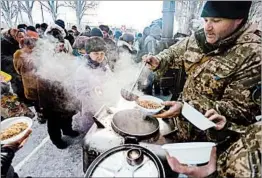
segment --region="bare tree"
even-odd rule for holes
[[[44,23],[44,19],[43,6],[40,2],[41,1],[39,1],[41,9],[42,22],[43,23]]]
[[[13,27],[13,21],[12,23],[13,18],[15,18],[18,14],[18,7],[17,2],[13,1],[5,0],[1,0],[1,14],[5,20],[7,24],[9,27]]]
[[[62,6],[62,3],[57,0],[48,0],[50,1],[45,1],[43,2],[39,1],[43,7],[45,7],[48,12],[50,12],[54,21],[57,19],[58,13],[58,8]]]
[[[27,14],[29,21],[30,24],[33,25],[33,22],[32,11],[35,1],[36,0],[28,0],[24,1],[20,1],[19,2],[18,1],[19,5],[23,11]]]
[[[77,21],[77,27],[80,28],[81,28],[80,23],[81,25],[81,21],[83,17],[83,16],[88,15],[86,12],[88,9],[96,9],[99,3],[99,2],[94,1],[78,0],[74,0],[76,1],[71,1],[65,2],[65,6],[70,7],[75,10]]]
[[[192,25],[194,19],[199,19],[200,17],[200,13],[204,2],[202,1],[176,1],[175,12],[175,16],[177,20],[179,25],[179,29],[178,30],[180,33],[189,34],[191,33]]]

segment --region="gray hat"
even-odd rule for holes
[[[161,34],[161,27],[160,29],[159,25],[152,25],[154,26],[150,27],[150,35],[156,37],[156,36],[160,36]]]
[[[134,42],[134,35],[130,33],[124,33],[121,38],[122,40],[128,43],[130,42]]]
[[[88,55],[91,52],[95,52],[102,51],[106,52],[107,51],[106,44],[103,38],[99,37],[90,37],[90,38],[86,40],[85,48]]]
[[[88,38],[89,37],[83,36],[78,36],[75,40],[75,41],[72,47],[78,49],[84,49],[85,48],[85,44]]]

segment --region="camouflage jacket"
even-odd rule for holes
[[[260,81],[261,63],[261,49],[262,51],[260,32],[257,28],[256,25],[246,24],[239,30],[229,37],[221,41],[213,47],[206,46],[204,33],[203,29],[197,32],[190,37],[186,38],[155,56],[160,60],[160,64],[155,73],[160,76],[169,68],[185,68],[188,77],[184,87],[182,96],[184,101],[188,102],[201,112],[204,113],[209,109],[213,108],[217,110],[220,114],[225,116],[229,121],[239,125],[249,125],[256,121],[255,116],[260,114],[260,107],[254,103],[251,96],[253,91],[257,86]]]
[[[241,138],[227,149],[224,153],[219,156],[217,162],[217,168],[218,172],[221,177],[261,177],[261,152],[262,148],[261,144],[262,140],[262,123],[261,121],[251,125],[245,129],[245,133],[241,134]]]

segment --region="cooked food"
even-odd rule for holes
[[[142,107],[146,108],[147,109],[156,109],[161,107],[161,105],[155,102],[148,100],[138,100],[137,104],[141,106]]]
[[[21,122],[17,122],[19,123],[16,123],[12,125],[8,128],[2,131],[1,132],[0,136],[0,140],[4,140],[8,139],[17,135],[23,131],[27,129],[28,126],[27,123]]]

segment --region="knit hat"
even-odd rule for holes
[[[202,17],[214,17],[232,19],[244,19],[248,18],[248,16],[252,1],[207,1],[205,5],[204,6],[201,16]]]
[[[134,40],[134,35],[133,35],[130,33],[124,33],[122,37],[120,38],[124,41],[127,42],[127,43],[135,41]]]
[[[122,32],[118,30],[116,32],[115,30],[114,36],[117,40],[118,39],[122,36]]]
[[[105,52],[107,51],[106,44],[103,38],[99,37],[90,37],[90,38],[86,40],[85,48],[88,55],[89,54],[92,52],[104,51]]]
[[[78,49],[84,49],[85,48],[85,44],[88,38],[89,37],[83,36],[78,36],[75,40],[75,41],[72,47]]]
[[[109,33],[110,28],[106,25],[100,25],[99,27],[101,30],[106,32]]]
[[[55,21],[55,24],[59,25],[60,27],[64,29],[65,28],[65,24],[63,20],[59,19]]]
[[[162,35],[161,34],[161,27],[160,29],[159,25],[152,25],[154,26],[150,27],[150,35],[151,35],[155,37]]]
[[[93,36],[102,37],[103,39],[103,34],[101,30],[98,28],[94,28],[91,30],[91,34],[90,32],[91,36]]]

